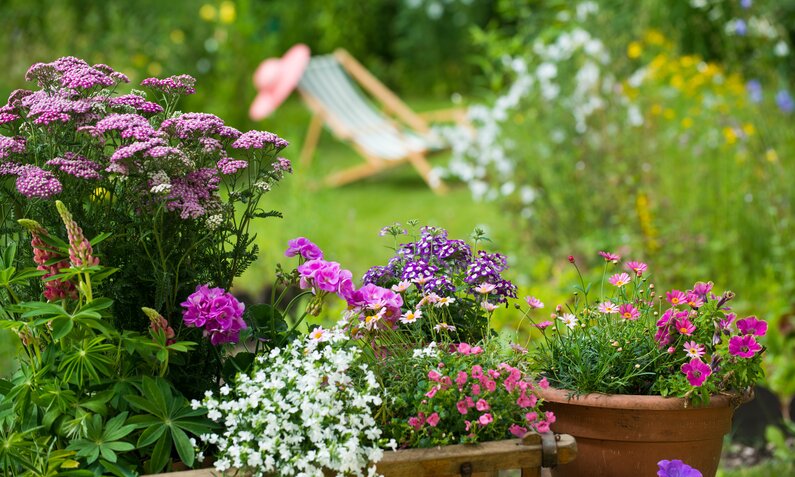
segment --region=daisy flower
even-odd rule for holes
[[[394,292],[399,293],[401,293],[405,291],[410,287],[412,283],[408,280],[404,280],[393,286],[391,288]]]
[[[481,307],[488,312],[492,312],[498,308],[498,305],[490,303],[485,300],[481,303]]]
[[[422,317],[422,312],[419,310],[412,311],[408,311],[400,317],[399,321],[408,324],[415,323],[418,319]]]
[[[630,271],[635,273],[637,276],[641,276],[648,268],[647,264],[637,261],[630,261],[625,264],[626,268]]]
[[[436,325],[435,324],[434,328],[437,332],[442,331],[455,331],[456,327],[452,325],[450,325],[446,323],[440,323]]]
[[[626,273],[622,273],[618,274],[615,274],[609,278],[608,282],[617,287],[621,287],[627,284],[631,281],[631,277]]]
[[[326,330],[321,327],[314,328],[309,334],[309,339],[316,342],[323,342],[328,338],[327,334],[327,330]]]
[[[563,315],[558,318],[570,329],[572,329],[578,324],[578,320],[575,315],[570,313],[567,313]]]
[[[480,294],[488,294],[492,292],[496,287],[494,284],[487,283],[483,283],[473,289]]]
[[[612,261],[616,261],[616,262],[621,259],[620,255],[608,252],[602,251],[601,251],[597,253],[607,261],[609,262]]]
[[[601,303],[598,307],[598,312],[606,314],[615,314],[620,312],[618,306],[609,301]]]
[[[434,303],[436,308],[443,307],[448,307],[450,304],[455,302],[455,298],[449,297],[438,297],[438,298]]]
[[[631,304],[625,304],[618,307],[618,312],[624,319],[629,320],[635,320],[639,318],[640,312]]]
[[[525,297],[525,300],[528,305],[532,308],[538,309],[544,307],[544,303],[542,302],[537,298],[532,296],[527,296],[529,297]]]
[[[684,344],[684,349],[687,354],[688,358],[698,358],[702,357],[705,353],[705,349],[704,345],[698,344],[694,341],[689,341]]]

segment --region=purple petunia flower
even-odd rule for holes
[[[232,295],[221,288],[211,288],[207,285],[198,285],[194,293],[188,296],[187,300],[180,304],[183,308],[183,321],[187,326],[202,328],[205,337],[209,336],[212,344],[216,346],[223,343],[238,343],[240,331],[248,327],[242,317],[245,309],[244,304],[240,302]]]
[[[761,351],[762,348],[753,335],[748,334],[741,336],[733,336],[729,342],[729,351],[731,355],[743,358],[751,358],[755,356],[757,352]]]
[[[741,334],[746,335],[764,336],[767,332],[768,324],[764,320],[760,320],[755,316],[750,316],[736,321],[737,328]]]
[[[689,362],[682,365],[681,370],[686,376],[691,386],[697,387],[701,386],[712,373],[710,366],[703,362],[698,358],[692,358]]]
[[[662,460],[658,462],[659,469],[657,473],[657,477],[703,477],[701,472],[684,463],[682,460]]]
[[[288,247],[285,253],[285,257],[293,257],[300,254],[305,260],[314,260],[323,258],[323,252],[318,246],[305,237],[299,237],[288,241]]]

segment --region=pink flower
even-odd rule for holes
[[[544,377],[538,382],[538,386],[542,389],[546,389],[550,386],[546,377]]]
[[[485,381],[485,385],[486,389],[490,392],[492,392],[496,391],[496,382],[493,380],[488,379],[488,380]]]
[[[597,253],[607,261],[609,262],[612,261],[617,261],[621,259],[620,255],[608,252],[602,251],[601,251]]]
[[[691,308],[696,309],[700,308],[704,303],[703,299],[697,294],[693,292],[689,292],[686,297],[686,302]]]
[[[471,350],[470,354],[472,355],[476,355],[480,354],[484,352],[483,348],[479,346],[475,346],[471,348]]]
[[[465,415],[468,413],[468,408],[467,404],[465,400],[461,400],[456,403],[456,405],[457,409],[460,414]]]
[[[750,316],[736,321],[737,330],[744,335],[749,335],[764,336],[767,331],[768,325],[765,321],[757,319],[757,316]]]
[[[676,306],[686,302],[686,295],[682,292],[678,290],[672,290],[666,293],[666,298],[672,306]]]
[[[742,336],[733,336],[729,342],[729,352],[734,356],[745,358],[751,358],[762,349],[761,345],[756,342],[754,335],[747,334]]]
[[[554,424],[556,421],[556,417],[552,411],[547,411],[544,413],[546,421],[550,423],[550,424]]]
[[[412,417],[408,419],[408,424],[414,428],[415,430],[419,430],[424,424],[425,422],[425,418],[424,413],[419,413],[417,417]]]
[[[619,313],[619,307],[611,302],[610,301],[606,301],[599,304],[598,309],[599,313],[610,314],[614,314]]]
[[[531,308],[537,309],[542,308],[544,307],[544,303],[539,300],[538,298],[532,296],[528,296],[524,298],[526,302]]]
[[[537,432],[541,433],[545,433],[550,431],[550,424],[546,421],[541,421],[537,422],[535,426]]]
[[[471,372],[471,376],[476,379],[480,379],[483,375],[483,370],[481,366],[479,365],[474,365]]]
[[[528,421],[526,422],[532,423],[538,419],[538,413],[536,412],[529,412],[525,414],[525,419]]]
[[[479,399],[476,403],[475,408],[479,411],[486,411],[490,409],[490,407],[488,403],[485,399]]]
[[[641,276],[647,269],[647,264],[637,261],[630,261],[625,264],[626,268],[630,271],[635,273],[637,276]]]
[[[436,427],[440,420],[439,414],[435,412],[428,416],[426,422],[432,427]]]
[[[537,402],[537,398],[533,393],[528,397],[525,391],[523,390],[518,398],[516,402],[518,406],[522,408],[526,408],[534,406]]]
[[[625,319],[630,321],[638,319],[641,313],[631,304],[624,304],[618,307],[618,311],[621,317]]]
[[[467,355],[471,354],[471,346],[467,343],[462,342],[458,344],[457,350],[460,354]]]
[[[470,408],[475,407],[475,403],[473,399],[469,396],[466,396],[465,399],[467,407]]]
[[[439,388],[438,386],[434,386],[430,391],[425,394],[425,396],[429,398],[433,398],[436,394],[438,392]]]
[[[486,414],[481,415],[478,420],[478,421],[481,426],[485,426],[492,422],[493,422],[493,418],[491,414],[490,413],[486,413]]]
[[[675,320],[675,327],[678,332],[683,335],[690,336],[696,329],[695,325],[690,322],[688,318],[681,318]]]
[[[481,389],[479,385],[477,384],[473,384],[471,390],[472,394],[476,396],[480,394],[481,393]]]
[[[512,424],[509,429],[509,432],[516,437],[522,438],[527,432],[527,429],[516,424]]]
[[[693,358],[698,358],[702,357],[705,353],[705,348],[702,344],[698,344],[694,341],[689,341],[684,344],[684,349],[688,357]]]
[[[681,366],[681,371],[686,374],[686,376],[691,386],[697,387],[701,386],[712,373],[710,366],[704,363],[698,358],[692,358],[690,362],[686,363]]]
[[[615,274],[609,278],[608,282],[617,287],[621,287],[629,283],[631,280],[630,276],[626,273],[622,273],[618,274]]]
[[[189,327],[203,328],[203,336],[210,336],[211,343],[216,346],[222,343],[237,343],[241,330],[246,329],[247,325],[242,317],[245,308],[244,304],[240,302],[232,295],[221,288],[211,288],[207,285],[198,285],[195,292],[188,296],[186,301],[180,304],[183,308],[183,322]]]
[[[300,254],[305,260],[323,259],[323,253],[319,247],[305,237],[299,237],[288,241],[288,247],[285,253],[285,257],[293,257]]]
[[[438,382],[440,380],[441,376],[442,375],[437,372],[438,371],[432,370],[428,372],[428,379]]]
[[[736,318],[736,313],[727,313],[724,319],[719,320],[719,325],[720,329],[727,332],[731,332],[734,322]]]
[[[693,292],[697,294],[703,298],[710,292],[713,286],[713,282],[696,282],[693,287]]]
[[[463,386],[464,386],[468,379],[468,375],[467,373],[463,371],[459,371],[456,378],[455,382],[458,384],[460,390]]]
[[[554,323],[551,321],[546,320],[535,325],[538,329],[543,330],[550,326],[552,326]]]

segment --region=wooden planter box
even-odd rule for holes
[[[577,449],[574,438],[565,434],[556,435],[551,433],[542,434],[528,433],[524,438],[480,443],[472,445],[455,445],[423,449],[405,449],[394,451],[385,450],[383,459],[377,464],[378,473],[386,477],[496,477],[500,470],[519,469],[522,477],[540,477],[542,468],[550,468],[570,462],[576,457]],[[159,474],[150,477],[243,477],[242,473],[232,470],[220,474],[212,468]]]

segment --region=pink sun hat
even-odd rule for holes
[[[294,90],[309,62],[310,56],[310,48],[304,44],[297,44],[292,47],[280,58],[270,58],[263,61],[258,67],[253,76],[253,82],[258,92],[249,109],[249,115],[254,120],[260,120],[270,115],[290,94]]]

